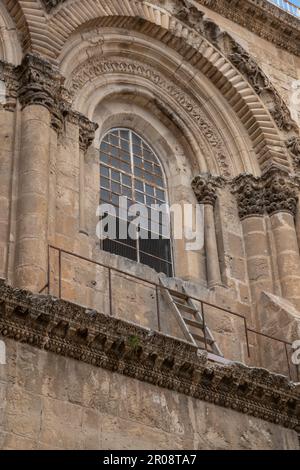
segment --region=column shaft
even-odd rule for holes
[[[50,139],[50,113],[44,106],[32,105],[23,109],[22,115],[21,147],[19,177],[19,186],[17,212],[17,229],[15,271],[15,286],[36,292],[43,288],[47,281],[47,256],[48,202]]]

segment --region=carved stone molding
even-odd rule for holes
[[[277,212],[287,212],[296,217],[298,199],[299,183],[295,177],[275,168],[272,168],[261,177],[255,177],[252,175],[246,174],[238,176],[231,184],[232,192],[236,195],[238,204],[240,219],[252,216],[262,216],[266,214],[271,215]]]
[[[185,342],[143,328],[118,319],[101,314],[49,296],[34,295],[29,292],[11,288],[0,280],[0,335],[47,351],[87,363],[92,366],[104,368],[117,373],[175,391],[205,401],[296,430],[300,430],[300,397],[299,388],[282,376],[273,374],[264,369],[250,368],[241,364],[222,366],[208,360],[206,353],[199,354],[196,347]]]
[[[217,198],[217,189],[221,187],[224,182],[223,178],[214,176],[207,174],[196,176],[192,182],[192,188],[199,204],[209,204],[214,206],[216,202]]]
[[[188,94],[175,83],[171,82],[158,71],[149,65],[123,57],[104,58],[100,56],[91,57],[85,64],[81,64],[74,70],[71,81],[66,85],[72,98],[86,83],[104,74],[128,74],[134,76],[138,76],[150,81],[167,96],[175,100],[179,105],[193,120],[197,124],[208,144],[214,151],[215,157],[224,176],[227,177],[231,176],[232,169],[230,163],[230,159],[227,151],[224,147],[223,141],[218,131],[209,120],[199,104]],[[171,117],[175,121],[176,117],[175,115]]]

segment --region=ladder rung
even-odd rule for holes
[[[195,315],[198,311],[195,309],[187,305],[176,302],[175,301],[176,306],[181,309],[186,311],[187,312]]]
[[[166,290],[171,294],[169,295],[172,295],[174,297],[180,298],[185,300],[189,300],[187,299],[189,298],[187,294],[182,293],[175,290],[169,289]]]
[[[191,332],[191,334],[196,340],[205,344],[205,339],[203,335],[203,337]],[[214,345],[215,343],[216,342],[211,339],[207,338],[206,339],[206,343],[209,345]]]
[[[202,329],[204,325],[202,325],[204,324],[197,321],[189,319],[190,318],[183,317],[184,321],[189,325],[194,327]]]

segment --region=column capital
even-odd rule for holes
[[[298,200],[299,182],[295,177],[284,171],[277,168],[272,168],[261,177],[257,177],[247,174],[240,175],[231,182],[231,187],[232,193],[236,195],[238,204],[240,219],[244,219],[251,216],[262,216],[266,214],[271,215],[277,212],[288,212],[294,216],[296,215],[297,204]]]
[[[295,178],[284,172],[273,169],[263,177],[265,205],[265,209],[267,214],[271,215],[277,212],[288,212],[295,217],[297,209],[299,185]]]
[[[216,202],[217,198],[217,189],[223,186],[224,181],[222,177],[214,176],[207,174],[200,174],[193,179],[192,184],[192,188],[199,204],[208,204],[214,206]]]
[[[68,113],[67,118],[68,121],[78,126],[79,128],[79,144],[82,151],[86,152],[89,147],[92,143],[95,137],[95,133],[99,126],[95,123],[90,120],[82,114],[77,112],[72,111]]]
[[[46,107],[50,112],[52,116],[52,121],[55,127],[60,127],[60,122],[62,122],[62,117],[60,112],[58,99],[63,82],[63,78],[56,67],[46,60],[34,54],[27,54],[24,58],[21,65],[17,68],[17,72],[19,81],[19,88],[18,97],[22,107],[23,108],[30,105],[40,105]]]
[[[263,188],[261,184],[260,178],[254,176],[249,174],[242,174],[233,180],[231,185],[232,193],[236,195],[238,204],[239,215],[242,220],[248,217],[253,216],[262,216],[264,213],[264,201]]]

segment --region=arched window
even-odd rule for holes
[[[116,224],[116,234],[102,241],[102,249],[152,267],[158,272],[163,272],[168,276],[172,276],[172,263],[167,194],[165,178],[160,162],[148,144],[132,130],[119,128],[110,130],[102,139],[100,150],[100,204],[111,204],[114,208],[116,215],[111,216]],[[120,208],[120,197],[127,197],[127,208],[130,215],[130,208],[137,208],[136,204],[142,204],[144,210],[126,218]],[[130,225],[140,215],[139,233],[133,238],[130,230]],[[124,236],[124,224],[126,224],[126,236]],[[123,228],[122,237],[120,233],[121,223]],[[163,212],[160,207],[164,207]]]

